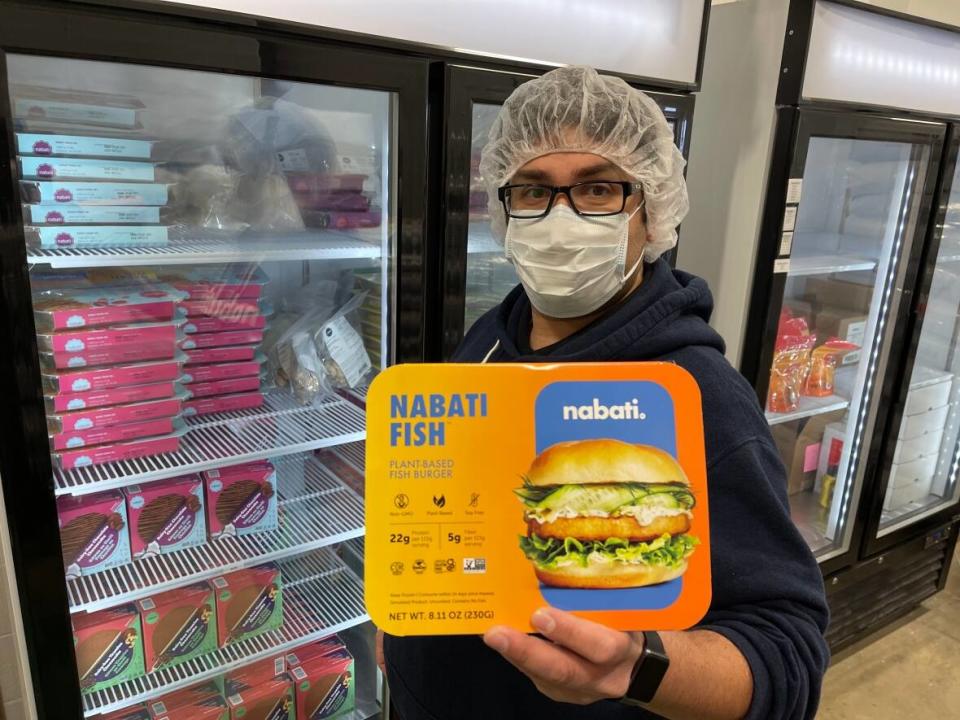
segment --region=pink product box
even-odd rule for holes
[[[215,413],[257,408],[263,406],[265,398],[261,392],[238,394],[200,398],[184,401],[183,416],[200,416]]]
[[[240,536],[275,529],[278,525],[275,467],[268,461],[259,461],[210,470],[204,473],[209,532],[211,537],[228,536]]]
[[[181,377],[181,383],[204,383],[259,375],[261,368],[261,362],[255,359],[247,362],[201,365],[192,365],[184,368],[184,373]]]
[[[259,390],[261,379],[258,374],[253,376],[227,379],[208,382],[197,382],[187,385],[187,390],[193,399],[210,396],[241,393]]]
[[[176,303],[184,299],[185,294],[168,285],[149,285],[144,287],[126,288],[71,288],[42,291],[34,295],[34,313],[38,331],[45,332],[78,328],[144,322],[160,322],[173,320],[176,312]]]
[[[123,494],[115,490],[83,496],[63,496],[56,498],[63,559],[67,577],[71,579],[128,563],[131,559],[125,500]]]
[[[125,442],[136,439],[171,434],[174,430],[174,417],[166,417],[143,422],[122,424],[82,431],[75,430],[51,434],[49,440],[52,448],[57,451],[66,450],[108,443]]]
[[[172,435],[136,440],[130,442],[102,445],[94,447],[56,452],[52,454],[54,461],[60,469],[67,470],[161,454],[178,451],[186,427],[179,423],[174,423],[175,430]]]
[[[172,359],[176,354],[176,347],[173,342],[118,345],[74,353],[66,352],[40,352],[40,359],[45,369],[52,370],[72,369],[124,363],[133,363],[151,360]]]
[[[236,319],[240,317],[261,314],[262,308],[260,300],[240,298],[212,298],[214,299],[186,300],[179,304],[189,317],[208,316]]]
[[[206,266],[188,269],[175,276],[168,278],[168,282],[182,292],[186,293],[190,300],[237,299],[259,299],[269,279],[259,266],[252,268],[245,266]]]
[[[183,329],[187,334],[198,333],[207,333],[263,329],[266,325],[266,317],[262,315],[247,315],[228,318],[223,318],[212,316],[198,316],[189,318]]]
[[[173,398],[177,392],[177,387],[173,381],[116,388],[100,391],[77,393],[62,393],[45,396],[45,404],[48,414],[65,413],[81,410],[133,403],[139,403],[156,400]]]
[[[167,398],[104,408],[96,410],[83,410],[47,416],[48,430],[53,433],[81,432],[131,423],[139,423],[149,420],[164,418],[173,418],[181,413],[183,399],[180,397]]]
[[[77,353],[83,351],[107,348],[124,344],[152,344],[167,343],[172,346],[178,339],[179,332],[178,323],[148,323],[109,327],[78,331],[65,331],[37,334],[39,349],[46,351]]]
[[[142,486],[131,486],[125,489],[130,526],[131,552],[134,557],[142,557],[175,551],[204,543],[206,539],[203,480],[200,475],[187,475]]]
[[[186,360],[186,365],[238,362],[252,361],[256,356],[257,346],[227,346],[225,347],[213,347],[189,350],[185,350]]]
[[[366,211],[324,210],[315,210],[301,209],[301,213],[305,226],[313,228],[325,228],[342,230],[378,227],[382,221],[382,213],[379,207],[372,207]]]
[[[200,348],[221,347],[225,346],[259,344],[263,339],[263,330],[258,328],[253,330],[220,332],[212,333],[202,333],[192,334],[180,342],[179,347],[184,350],[192,350]]]
[[[46,390],[52,393],[84,393],[121,387],[176,380],[181,374],[182,358],[178,355],[174,359],[115,366],[70,372],[42,373],[42,381]]]

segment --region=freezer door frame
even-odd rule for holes
[[[862,556],[871,557],[909,540],[927,533],[951,521],[960,521],[960,498],[933,513],[878,537],[886,490],[917,351],[923,329],[926,308],[937,264],[937,258],[960,151],[960,124],[953,123],[949,126],[945,150],[942,155],[936,192],[937,204],[926,230],[926,238],[921,257],[919,275],[906,320],[903,325],[903,342],[899,347],[899,360],[884,378],[880,393],[880,404],[888,409],[885,427],[877,426],[866,476],[871,478],[871,493],[861,503],[861,523],[864,529]],[[960,352],[960,320],[954,334],[958,344],[954,347]]]
[[[889,348],[898,348],[903,344],[904,322],[908,313],[934,197],[935,186],[946,130],[946,123],[868,113],[784,106],[778,108],[773,148],[758,242],[745,332],[742,341],[740,371],[754,387],[761,405],[765,407],[777,327],[787,281],[787,272],[777,272],[789,179],[803,177],[810,142],[815,137],[841,138],[909,143],[928,148],[928,162],[925,175],[916,182],[920,195],[916,226],[911,237],[905,237],[901,248],[898,275],[900,280],[893,289],[891,301],[892,308],[885,325],[875,378],[882,378],[892,358]],[[847,547],[818,559],[824,573],[834,572],[855,562],[859,554],[863,528],[858,520],[859,506],[870,483],[864,472],[869,458],[864,456],[857,465],[849,502],[858,504],[845,515],[851,526]],[[866,429],[861,440],[868,453],[873,452],[877,428],[884,425],[886,410],[875,396],[868,404]]]
[[[150,65],[362,88],[395,93],[397,100],[395,288],[393,299],[395,351],[393,361],[423,360],[426,226],[428,64],[423,58],[406,57],[261,27],[256,21],[240,24],[191,18],[164,13],[88,7],[72,3],[4,3],[0,5],[0,157],[6,158],[8,171],[0,173],[0,329],[5,349],[0,356],[0,434],[0,467],[34,694],[39,720],[59,720],[83,717],[62,560],[30,292],[21,210],[16,191],[15,147],[6,68],[7,54],[29,54]]]
[[[428,306],[436,309],[431,327],[440,327],[439,336],[427,344],[435,351],[434,358],[443,362],[450,359],[463,338],[467,264],[468,257],[470,170],[473,107],[474,103],[503,104],[516,87],[538,76],[537,70],[527,74],[459,64],[437,63],[431,70],[431,98],[438,110],[434,125],[439,129],[442,154],[435,167],[441,201],[433,207],[434,226],[442,229],[441,255],[437,264],[440,280],[436,298]],[[637,86],[656,101],[661,108],[671,108],[665,114],[675,121],[675,139],[686,159],[689,153],[695,99],[694,95],[659,91]],[[675,264],[677,249],[673,248],[665,257],[671,265]]]

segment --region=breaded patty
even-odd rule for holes
[[[690,518],[685,514],[657,517],[651,524],[640,525],[635,518],[627,516],[621,517],[590,517],[558,518],[552,522],[542,523],[532,519],[528,521],[528,532],[544,538],[556,538],[560,540],[570,537],[582,540],[604,541],[612,537],[621,538],[631,541],[646,541],[655,539],[666,533],[675,535],[687,532],[690,527]]]

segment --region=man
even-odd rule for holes
[[[789,517],[784,471],[752,387],[723,359],[724,341],[707,325],[713,301],[703,280],[670,268],[659,256],[676,243],[676,228],[688,208],[682,160],[665,119],[654,102],[619,79],[601,76],[587,67],[557,69],[518,88],[505,103],[484,147],[480,169],[488,187],[492,223],[523,283],[473,326],[455,356],[456,361],[499,362],[670,361],[691,372],[701,387],[711,519],[713,598],[709,613],[697,627],[685,632],[621,633],[550,608],[537,611],[531,620],[541,636],[529,636],[508,628],[493,628],[483,637],[385,638],[385,657],[392,697],[402,720],[640,720],[644,718],[794,720],[814,717],[829,653],[823,637],[828,615],[819,568]],[[628,690],[644,701],[640,707],[621,702]],[[661,643],[669,666],[655,656]]]

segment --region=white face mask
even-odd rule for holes
[[[510,218],[505,239],[505,255],[515,266],[523,286],[533,306],[544,315],[557,318],[570,318],[591,314],[612,299],[636,270],[642,259],[637,260],[629,272],[625,271],[629,221],[639,209],[628,215],[622,212],[616,215],[595,217],[578,215],[566,205],[556,205],[546,216],[534,219]]]

